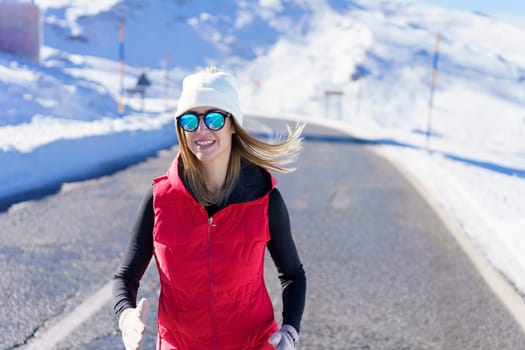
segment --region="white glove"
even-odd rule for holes
[[[138,303],[136,308],[128,308],[121,313],[118,324],[122,334],[122,339],[126,350],[139,350],[142,343],[145,330],[145,324],[147,316],[147,306],[146,299],[142,298]]]
[[[276,332],[270,337],[269,342],[272,345],[278,350],[295,350],[295,345],[298,339],[298,334],[294,327],[288,324],[284,324],[279,331]]]

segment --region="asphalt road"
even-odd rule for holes
[[[291,216],[294,236],[307,273],[308,283],[307,303],[302,325],[300,349],[327,349],[480,350],[524,349],[525,335],[501,303],[497,300],[439,219],[405,179],[390,164],[336,131],[310,126],[305,129],[306,140],[296,173],[276,176]],[[123,349],[107,288],[128,238],[138,205],[152,178],[164,173],[176,152],[175,148],[107,177],[65,185],[61,191],[37,201],[18,204],[0,215],[0,349],[29,349],[28,344],[40,349]],[[155,300],[159,285],[153,263],[142,283],[139,295],[148,297],[151,305],[145,349],[155,349]],[[279,315],[279,286],[272,263],[267,260],[268,285]],[[282,131],[282,122],[263,121]],[[249,118],[246,125],[255,124]]]

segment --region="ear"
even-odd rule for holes
[[[233,117],[229,118],[228,117],[231,127],[231,129],[232,135],[237,133],[236,124],[236,123],[233,118]]]

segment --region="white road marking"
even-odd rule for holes
[[[50,328],[42,332],[38,331],[33,340],[26,346],[20,348],[23,350],[46,350],[51,349],[58,343],[66,338],[67,336],[111,300],[111,282],[109,282],[88,298],[71,312],[60,320]]]
[[[406,166],[395,158],[384,153],[379,149],[372,149],[375,153],[391,163],[414,187],[430,206],[438,216],[472,263],[475,268],[495,295],[502,303],[525,332],[525,304],[524,300],[517,290],[512,286],[511,282],[490,263],[474,245],[474,244],[466,235],[458,220],[427,190],[424,184],[414,176]],[[453,186],[449,182],[446,186]]]

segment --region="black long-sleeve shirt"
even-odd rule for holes
[[[268,211],[270,238],[267,247],[276,266],[281,284],[283,307],[283,324],[290,324],[299,332],[300,324],[305,304],[306,282],[305,272],[302,265],[291,233],[289,215],[285,204],[280,193],[277,189],[273,189],[270,194]],[[154,217],[152,188],[147,193],[141,205],[138,217],[132,229],[130,240],[114,279],[113,289],[114,307],[117,316],[127,308],[136,306],[136,299],[140,281],[151,260],[153,253],[153,235]],[[221,209],[213,206],[206,208],[210,216]]]

